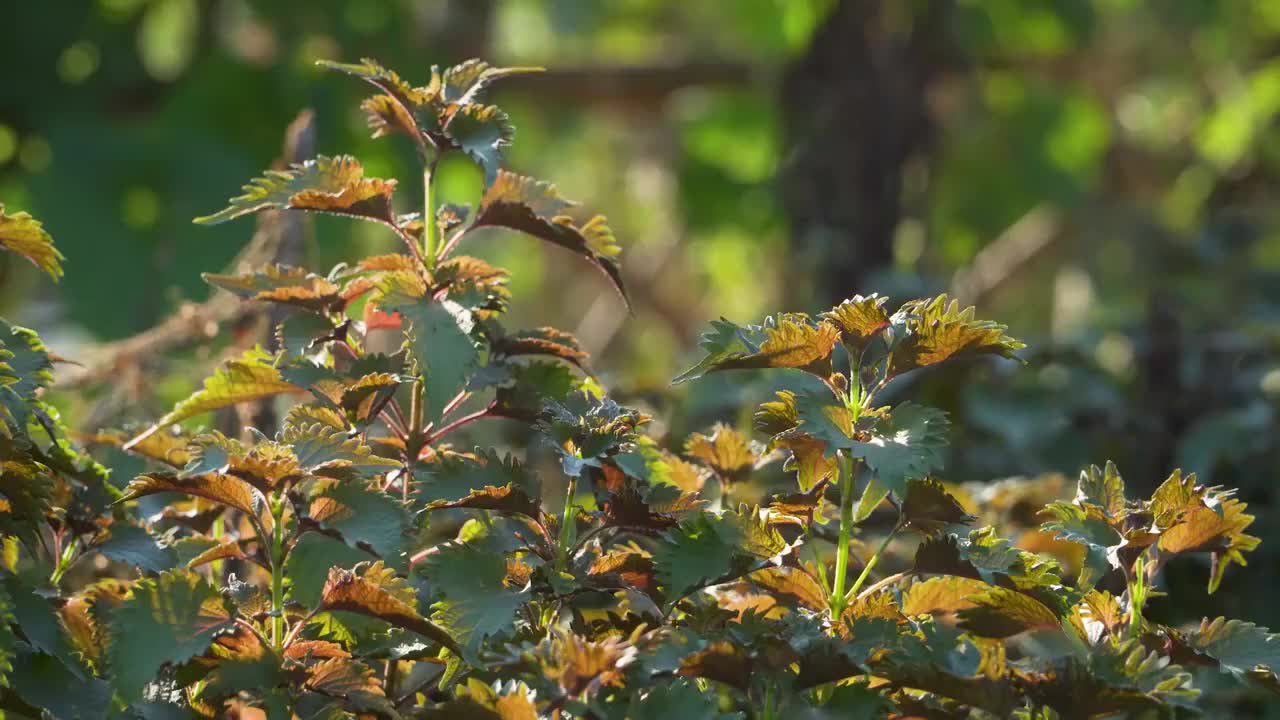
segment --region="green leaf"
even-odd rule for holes
[[[408,539],[407,534],[411,524],[407,513],[398,500],[377,489],[362,486],[358,483],[341,483],[327,489],[310,504],[310,516],[323,527],[337,531],[349,545],[374,552],[390,566],[403,568],[407,561],[403,554]]]
[[[571,394],[563,403],[548,400],[537,426],[537,430],[560,456],[563,472],[572,477],[579,476],[585,467],[601,467],[603,460],[632,446],[638,439],[637,428],[650,420],[649,416],[618,404],[609,398],[597,398],[585,392]]]
[[[397,181],[365,177],[362,165],[352,156],[327,157],[322,155],[291,167],[284,171],[270,170],[244,187],[244,194],[231,200],[229,207],[211,215],[195,218],[197,224],[214,225],[267,209],[295,209],[329,213],[376,221],[392,226],[396,224],[390,201]]]
[[[1090,503],[1100,507],[1107,516],[1118,518],[1124,514],[1126,507],[1125,484],[1113,462],[1107,461],[1105,470],[1101,470],[1095,465],[1081,472],[1077,487],[1077,492],[1074,502],[1078,505]]]
[[[110,526],[109,534],[105,541],[93,548],[113,560],[137,567],[149,572],[157,573],[172,569],[177,563],[177,556],[173,548],[162,546],[142,527],[117,522]]]
[[[432,606],[432,619],[473,651],[489,636],[510,632],[517,612],[532,596],[528,589],[507,587],[507,560],[502,554],[490,552],[468,543],[453,543],[443,544],[420,565],[420,574],[426,577],[434,594],[444,596]]]
[[[52,237],[43,228],[41,223],[25,212],[5,214],[4,205],[0,202],[0,248],[19,254],[56,280],[60,279],[63,274],[61,263],[65,259],[61,252],[54,246]]]
[[[880,421],[872,431],[868,441],[850,441],[845,445],[855,457],[861,458],[875,472],[882,483],[901,498],[905,495],[908,480],[922,478],[942,466],[948,424],[946,414],[939,410],[906,402],[894,408],[890,418]]]
[[[309,532],[301,535],[289,553],[285,565],[289,596],[291,600],[307,608],[314,608],[319,604],[323,588],[332,567],[353,568],[356,564],[373,559],[370,554],[349,546],[341,541],[319,533]]]
[[[206,651],[214,636],[233,625],[231,609],[218,591],[197,575],[184,571],[162,573],[158,578],[144,580],[135,585],[130,596],[120,606],[107,611],[107,624],[110,634],[108,657],[116,689],[126,701],[141,700],[146,685],[154,680],[163,665],[182,663]]]
[[[1207,618],[1203,619],[1198,629],[1187,634],[1185,640],[1192,649],[1216,660],[1222,670],[1243,681],[1250,675],[1259,672],[1274,674],[1280,666],[1280,635],[1270,633],[1268,629],[1248,622],[1219,617],[1211,621]]]
[[[798,313],[786,313],[766,318],[762,325],[739,326],[724,319],[712,322],[712,330],[701,337],[699,345],[706,355],[699,363],[674,379],[673,385],[699,378],[710,372],[740,369],[791,368],[800,369],[825,379],[832,373],[831,354],[840,337],[840,331],[834,324],[826,320],[815,323],[806,315]]]
[[[949,300],[945,294],[934,298],[912,301],[905,304],[892,318],[893,330],[896,337],[892,352],[889,370],[891,376],[954,359],[990,354],[1011,358],[1026,345],[1004,334],[1007,326],[988,321],[975,320],[973,306],[961,310],[957,301]]]
[[[8,611],[31,647],[54,658],[63,665],[67,672],[77,678],[89,676],[87,670],[74,648],[67,628],[48,599],[35,590],[21,585],[16,578],[10,577],[3,584],[9,603]]]
[[[111,705],[112,690],[104,680],[75,674],[58,658],[23,647],[19,652],[14,669],[9,679],[9,685],[22,700],[43,711],[49,717],[89,720],[106,719]]]
[[[515,131],[508,115],[497,107],[471,104],[461,108],[454,113],[445,129],[445,134],[483,169],[486,186],[494,182],[502,165],[506,148],[511,144]]]
[[[825,702],[798,708],[794,711],[789,707],[784,711],[787,717],[797,720],[875,720],[886,717],[893,706],[892,702],[878,691],[869,688],[862,684],[843,684],[835,687]]]
[[[281,378],[279,369],[273,364],[274,357],[259,347],[255,347],[243,353],[240,357],[229,361],[212,376],[205,380],[202,388],[178,404],[150,428],[125,445],[124,449],[128,450],[164,427],[210,411],[244,402],[266,398],[301,389]]]
[[[1112,527],[1101,506],[1090,503],[1083,506],[1058,502],[1046,506],[1041,512],[1052,519],[1041,526],[1042,531],[1056,533],[1058,538],[1082,545],[1087,550],[1077,583],[1081,588],[1090,589],[1108,572],[1122,565],[1115,551],[1125,542],[1118,531]]]
[[[465,389],[470,378],[476,371],[480,358],[479,348],[471,336],[476,324],[472,313],[457,303],[447,299],[438,301],[420,299],[415,302],[403,302],[395,301],[384,304],[386,310],[400,312],[410,324],[407,344],[410,354],[418,362],[418,371],[425,375],[426,408],[429,421],[439,420],[443,410],[456,395]]]
[[[638,691],[630,694],[630,704],[624,715],[630,720],[673,720],[677,718],[686,718],[702,720],[717,720],[738,717],[720,712],[718,698],[712,693],[705,692],[691,679],[681,678],[672,682]]]
[[[583,212],[580,206],[563,198],[554,185],[500,169],[485,192],[471,227],[503,227],[519,231],[567,249],[587,259],[605,274],[622,297],[626,300],[617,259],[621,250],[603,215],[592,215]]]
[[[718,515],[704,513],[682,523],[668,532],[654,554],[654,561],[660,581],[666,589],[668,603],[672,602],[698,588],[728,580],[756,570],[761,563],[776,556],[788,547],[786,541],[766,523],[758,509],[743,508]]]
[[[450,508],[470,508],[522,514],[536,519],[540,516],[541,482],[535,473],[511,457],[501,457],[496,450],[476,448],[476,460],[460,455],[441,456],[435,463],[422,466],[426,471],[423,481],[417,484],[417,500],[426,502],[427,510]]]

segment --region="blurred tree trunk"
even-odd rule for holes
[[[790,218],[795,259],[812,274],[812,287],[792,291],[812,294],[787,299],[791,304],[832,304],[856,292],[866,292],[868,275],[892,264],[894,235],[901,217],[904,172],[912,159],[927,155],[935,129],[927,106],[926,91],[948,56],[947,21],[952,0],[931,0],[922,5],[891,0],[842,0],[815,35],[807,52],[786,70],[781,93],[787,147],[780,176],[784,206]]]

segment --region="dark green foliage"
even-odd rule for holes
[[[453,204],[403,217],[392,208],[395,181],[370,179],[352,157],[322,158],[254,180],[229,208],[200,221],[219,222],[266,209],[320,211],[378,221],[405,244],[405,253],[366,258],[323,275],[277,265],[205,279],[246,299],[295,309],[277,330],[278,352],[254,347],[223,363],[199,390],[141,433],[97,432],[91,439],[135,454],[146,471],[115,479],[74,445],[45,396],[55,358],[31,330],[0,325],[0,707],[19,716],[87,717],[454,718],[643,718],[1107,717],[1195,707],[1194,666],[1276,689],[1280,637],[1246,621],[1207,618],[1196,628],[1167,627],[1146,615],[1168,562],[1206,555],[1209,592],[1258,545],[1244,503],[1177,470],[1148,499],[1130,498],[1115,466],[1084,470],[1073,495],[1034,503],[1039,530],[1006,539],[998,526],[971,527],[985,509],[940,479],[950,430],[945,413],[910,401],[878,406],[889,381],[951,359],[1013,356],[1023,345],[944,296],[907,302],[891,312],[885,297],[855,297],[816,317],[788,312],[745,327],[718,320],[701,344],[706,356],[677,381],[729,370],[787,369],[795,382],[755,413],[763,444],[724,424],[687,438],[680,457],[646,434],[651,418],[604,395],[577,340],[554,327],[508,332],[499,323],[511,299],[504,270],[455,252],[475,228],[507,227],[569,249],[604,271],[621,292],[617,243],[604,220],[561,198],[553,186],[501,169],[514,130],[506,113],[479,100],[489,82],[520,72],[473,61],[438,72],[422,88],[369,61],[331,67],[367,80],[379,91],[364,104],[375,135],[407,134],[420,156],[428,189],[441,153],[461,152],[481,166],[487,185],[474,213]],[[491,416],[525,422],[555,458],[549,469],[490,447],[464,452],[453,444],[458,429]],[[294,401],[280,425],[238,438],[170,427],[222,408],[266,399]],[[34,220],[0,217],[0,241],[56,273],[58,257]],[[782,456],[797,486],[756,506],[729,501],[757,470]],[[402,346],[386,355],[368,349],[375,331],[393,331]],[[562,504],[543,496],[548,471],[567,480]]]

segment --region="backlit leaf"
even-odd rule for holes
[[[968,597],[974,603],[973,607],[959,610],[958,615],[964,628],[971,633],[986,637],[1003,638],[1036,628],[1056,628],[1061,624],[1057,615],[1049,608],[1031,596],[1008,588],[991,588]]]
[[[673,380],[673,385],[698,378],[710,372],[737,369],[793,368],[807,371],[825,379],[831,374],[831,354],[840,337],[840,330],[828,320],[815,323],[805,314],[787,313],[766,318],[763,325],[740,326],[723,319],[712,322],[712,330],[701,337],[698,345],[706,355],[699,363]]]
[[[445,630],[420,615],[415,608],[393,590],[388,588],[383,566],[380,562],[354,570],[345,570],[341,568],[331,568],[327,582],[322,591],[320,608],[324,610],[338,610],[357,613],[381,620],[394,626],[410,630],[452,649],[458,648],[453,639]]]
[[[3,203],[0,203],[0,248],[16,253],[25,258],[56,280],[60,279],[63,274],[61,263],[65,259],[61,252],[54,246],[52,237],[42,228],[42,223],[24,211],[6,215]]]
[[[578,341],[572,334],[550,327],[543,327],[533,330],[529,330],[502,336],[494,339],[491,344],[491,351],[498,356],[516,356],[539,355],[555,357],[584,368],[588,357],[587,353],[581,349]]]
[[[886,329],[890,327],[890,317],[884,306],[889,298],[873,294],[866,297],[857,294],[822,315],[840,330],[840,339],[855,359]]]
[[[1125,485],[1114,463],[1108,461],[1103,471],[1096,466],[1092,466],[1081,472],[1074,502],[1078,505],[1089,503],[1099,506],[1109,516],[1120,517],[1126,508]]]
[[[1255,549],[1262,540],[1244,532],[1254,521],[1254,516],[1245,512],[1246,504],[1234,499],[1228,499],[1218,508],[1202,505],[1183,515],[1177,523],[1163,532],[1158,539],[1158,550],[1172,554],[1200,552],[1211,552],[1212,564],[1208,588],[1210,593],[1216,591],[1227,568],[1233,563],[1243,565],[1247,564],[1244,553]]]
[[[419,371],[425,374],[426,407],[429,420],[437,420],[446,405],[465,388],[470,377],[476,370],[480,357],[479,348],[471,336],[475,322],[471,312],[451,300],[432,301],[424,299],[411,303],[387,303],[386,309],[400,312],[410,323],[407,346],[412,357],[416,359]]]
[[[1008,358],[1015,357],[1014,353],[1026,345],[1004,334],[1007,326],[975,319],[973,306],[961,310],[958,302],[941,295],[934,298],[912,301],[905,304],[892,318],[896,338],[893,348],[889,371],[891,376],[953,359],[988,354],[993,354]]]
[[[608,277],[617,291],[626,299],[617,259],[621,250],[603,215],[591,215],[583,212],[580,206],[562,198],[554,185],[500,170],[485,192],[471,227],[495,226],[516,230],[565,248],[589,260]]]
[[[695,432],[687,438],[684,447],[684,452],[686,456],[710,469],[725,483],[732,484],[746,479],[754,468],[759,459],[759,451],[753,447],[748,439],[736,430],[726,424],[717,424],[712,430],[710,436]]]
[[[300,389],[282,378],[279,371],[273,364],[273,357],[258,346],[247,351],[237,358],[229,361],[212,376],[205,380],[202,388],[178,404],[149,429],[132,440],[125,446],[126,450],[141,442],[161,428],[213,410],[244,402],[261,399]]]
[[[206,273],[202,275],[206,282],[245,298],[291,305],[315,312],[327,311],[341,300],[340,288],[331,281],[300,268],[281,265],[270,265],[257,272],[234,275],[225,275]]]
[[[946,525],[956,523],[967,524],[976,519],[964,511],[959,502],[948,492],[942,483],[932,478],[925,479],[909,481],[902,506],[902,516],[907,526],[926,533],[935,532]]]
[[[128,485],[120,502],[122,502],[159,493],[174,492],[207,499],[252,515],[257,515],[259,510],[265,506],[265,500],[253,486],[243,480],[221,473],[205,473],[193,475],[181,475],[174,473],[153,473],[139,476]]]
[[[395,225],[390,201],[397,181],[364,177],[363,167],[355,158],[348,156],[327,157],[323,155],[303,163],[293,165],[286,171],[270,170],[244,187],[245,194],[231,199],[230,206],[216,213],[195,219],[198,224],[214,225],[267,209],[293,209],[315,211],[355,217]]]

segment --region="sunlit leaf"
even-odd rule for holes
[[[352,571],[332,567],[321,595],[320,608],[324,610],[339,610],[361,614],[381,620],[394,626],[410,630],[452,649],[458,648],[453,639],[444,629],[421,616],[412,605],[405,600],[403,594],[387,587],[387,571],[380,562]]]
[[[876,474],[882,483],[899,496],[905,495],[907,480],[922,478],[941,467],[949,424],[945,412],[907,402],[894,407],[890,419],[880,421],[866,441],[850,441],[845,444],[854,457],[860,457]]]
[[[1008,358],[1015,357],[1014,353],[1026,345],[1004,334],[1007,327],[990,321],[975,320],[973,307],[961,309],[958,302],[941,295],[934,298],[914,301],[905,304],[892,318],[893,328],[896,335],[889,370],[891,376],[943,362],[950,359],[992,354]]]
[[[1216,591],[1227,568],[1232,564],[1247,565],[1244,554],[1257,548],[1261,539],[1243,532],[1254,522],[1254,516],[1245,512],[1246,504],[1234,499],[1228,499],[1217,508],[1202,505],[1181,516],[1177,524],[1163,531],[1158,540],[1159,551],[1173,554],[1201,552],[1211,552],[1212,564],[1208,588],[1210,593]]]
[[[516,230],[565,248],[589,260],[608,277],[617,291],[626,299],[617,259],[621,250],[603,215],[584,214],[580,206],[562,198],[554,185],[500,170],[485,192],[471,227],[495,226]]]
[[[265,505],[265,499],[253,486],[243,480],[221,473],[205,473],[193,475],[181,475],[174,473],[152,473],[137,477],[127,487],[121,502],[159,493],[179,493],[207,499],[256,516]]]
[[[1093,465],[1081,472],[1077,487],[1077,493],[1074,502],[1078,505],[1089,503],[1096,505],[1111,517],[1120,517],[1126,508],[1125,485],[1114,463],[1108,461],[1104,471]]]
[[[301,389],[282,378],[279,371],[273,363],[274,358],[258,346],[247,351],[237,358],[229,361],[212,376],[205,380],[202,388],[180,402],[167,414],[155,423],[152,427],[129,442],[124,449],[130,449],[164,427],[210,411],[244,402],[266,398]]]
[[[281,265],[270,265],[257,272],[234,275],[225,275],[206,273],[202,275],[206,282],[245,298],[291,305],[315,312],[324,312],[341,301],[340,288],[331,281],[300,268]]]
[[[397,181],[364,177],[363,167],[354,157],[346,156],[327,157],[322,155],[282,171],[270,170],[244,187],[244,194],[232,199],[230,206],[214,214],[197,218],[195,223],[211,225],[221,223],[266,209],[291,209],[315,211],[355,217],[396,225],[390,201]]]
[[[143,528],[118,522],[111,526],[103,539],[93,547],[108,558],[155,573],[172,569],[177,563],[177,556],[172,548],[161,545]]]
[[[822,315],[840,330],[840,339],[855,359],[886,329],[890,327],[890,317],[884,306],[889,298],[873,294],[866,297],[857,294]]]
[[[63,274],[61,263],[65,259],[61,252],[54,246],[52,237],[43,228],[41,223],[26,212],[6,214],[2,203],[0,203],[0,248],[16,253],[25,258],[56,280],[60,279]]]
[[[712,330],[701,337],[699,345],[705,356],[699,363],[673,380],[677,384],[698,378],[710,372],[738,369],[795,368],[807,371],[825,379],[831,374],[831,354],[840,337],[840,330],[826,319],[814,324],[807,315],[790,313],[767,317],[762,325],[739,326],[726,320],[713,321]]]
[[[754,468],[760,457],[760,453],[743,434],[724,424],[717,424],[708,435],[694,433],[685,440],[684,451],[686,456],[710,469],[725,483],[732,484],[746,479]]]
[[[1196,630],[1186,634],[1185,641],[1191,649],[1208,656],[1218,662],[1222,670],[1242,680],[1256,673],[1275,674],[1280,665],[1280,635],[1270,633],[1266,628],[1247,622],[1219,617],[1211,621],[1206,617]]]

